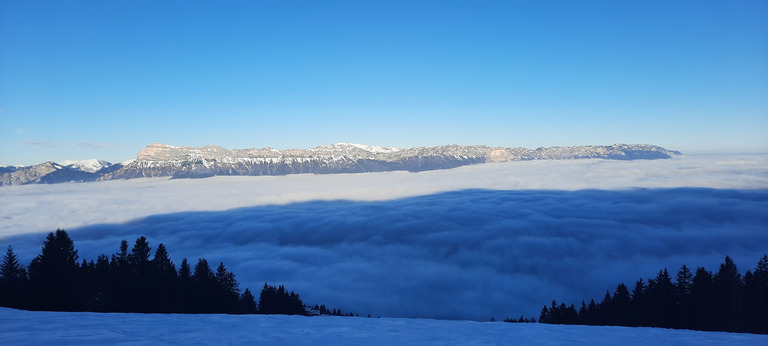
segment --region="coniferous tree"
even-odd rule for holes
[[[176,297],[174,293],[177,287],[176,282],[177,278],[177,274],[174,263],[170,259],[164,244],[160,243],[157,247],[154,257],[149,264],[150,268],[149,273],[150,285],[155,293],[154,311],[161,312],[170,312],[174,310],[174,305],[173,301]]]
[[[698,267],[694,275],[691,287],[691,314],[692,318],[691,323],[696,329],[705,330],[714,330],[715,326],[714,322],[716,312],[712,304],[715,298],[715,294],[713,284],[713,275],[703,267]]]
[[[8,246],[6,253],[3,258],[2,265],[0,265],[0,277],[4,282],[23,281],[27,281],[27,272],[24,266],[19,263],[17,255],[14,252],[12,246]]]
[[[166,278],[173,278],[175,279],[177,275],[175,265],[171,260],[164,244],[160,243],[157,248],[153,259],[152,260],[152,264],[157,272],[160,273],[160,276]]]
[[[284,286],[275,287],[266,285],[262,295],[264,311],[259,311],[252,293],[248,288],[242,295],[234,275],[221,262],[214,275],[206,259],[200,258],[193,272],[185,258],[178,273],[163,244],[159,244],[153,259],[149,260],[150,247],[145,237],[139,237],[129,254],[127,241],[121,241],[120,250],[112,256],[100,255],[96,261],[83,259],[81,265],[77,262],[78,256],[71,239],[64,230],[49,233],[43,244],[42,253],[32,261],[28,275],[12,248],[8,248],[0,269],[0,306],[10,306],[26,309],[74,311],[130,312],[249,313],[307,314],[305,308],[298,294],[286,290]],[[19,299],[13,292],[25,292],[29,299]],[[11,283],[25,284],[22,290]],[[340,309],[336,314],[343,315]]]
[[[737,331],[740,324],[741,326],[741,303],[742,299],[741,295],[742,285],[741,277],[735,264],[729,256],[726,256],[725,261],[720,266],[720,268],[714,278],[714,293],[717,298],[714,303],[714,308],[719,312],[715,323],[719,326],[724,326],[724,331]]]
[[[239,296],[240,291],[238,282],[236,281],[234,273],[228,271],[222,261],[217,268],[215,276],[217,283],[221,287],[222,291],[228,295],[235,296]]]
[[[680,269],[673,284],[667,269],[661,271],[645,285],[642,279],[638,280],[631,295],[624,284],[620,284],[612,297],[607,293],[601,303],[597,304],[592,300],[588,306],[583,300],[576,321],[581,324],[594,324],[621,325],[628,321],[630,325],[675,328],[760,333],[768,333],[768,308],[765,301],[768,296],[768,256],[762,256],[754,273],[750,270],[742,277],[732,259],[728,255],[715,275],[700,266],[693,275],[685,264]],[[543,323],[573,323],[575,308],[564,303],[558,304],[553,300],[550,307],[543,306],[539,321]],[[628,315],[623,317],[622,306],[629,306]]]
[[[682,265],[676,276],[675,288],[676,300],[674,323],[674,327],[679,328],[691,328],[690,322],[692,318],[690,308],[690,303],[693,280],[693,274],[686,265]]]
[[[258,313],[263,314],[277,314],[300,315],[306,315],[306,311],[303,303],[297,294],[293,292],[288,293],[284,286],[280,285],[279,287],[270,286],[266,282],[259,297]],[[333,315],[341,315],[341,311],[334,309]]]
[[[612,325],[629,326],[630,324],[630,294],[626,286],[622,283],[617,286],[617,287],[612,298]]]
[[[36,257],[30,265],[29,271],[32,299],[32,309],[38,309],[68,311],[77,311],[82,309],[84,305],[77,294],[78,290],[76,277],[78,268],[77,262],[78,256],[73,242],[66,231],[59,229],[54,233],[49,233],[44,242],[41,254]]]
[[[606,325],[610,324],[611,319],[613,312],[613,305],[612,298],[609,291],[606,291],[603,299],[598,308],[597,313],[597,319],[598,325]]]
[[[749,303],[755,306],[754,322],[753,325],[757,326],[753,330],[756,332],[768,334],[768,256],[764,255],[759,261],[754,272],[754,300]]]
[[[219,301],[218,303],[225,311],[224,312],[236,313],[240,311],[240,291],[238,282],[236,281],[234,273],[228,271],[222,261],[216,270],[215,278],[218,285],[218,290],[217,297]]]
[[[658,272],[656,279],[649,279],[648,289],[649,307],[649,320],[654,327],[664,327],[668,328],[672,326],[672,318],[675,299],[675,289],[667,269]]]
[[[140,236],[135,242],[130,254],[126,255],[130,273],[129,288],[127,299],[132,308],[142,312],[152,312],[156,311],[155,307],[160,303],[156,296],[152,291],[156,289],[151,281],[151,264],[149,258],[151,249],[145,236]]]
[[[632,291],[630,305],[631,316],[630,321],[630,326],[639,326],[646,325],[647,317],[647,288],[644,281],[641,277],[636,283]]]
[[[205,258],[200,258],[198,262],[195,266],[192,278],[193,286],[193,292],[194,306],[201,311],[207,313],[218,312],[215,305],[215,302],[210,299],[215,296],[217,289],[217,285],[214,274]]]
[[[120,251],[119,253],[115,255],[117,260],[117,265],[120,266],[127,266],[128,262],[128,248],[129,246],[127,240],[123,239],[121,242],[120,247],[119,246]]]
[[[743,307],[742,320],[744,323],[745,330],[752,333],[758,333],[761,326],[758,322],[760,319],[760,309],[762,306],[761,297],[758,284],[757,283],[756,276],[749,270],[744,274]]]
[[[257,306],[255,300],[255,298],[249,289],[246,289],[240,298],[241,305],[242,309],[241,312],[247,314],[253,314],[257,313]]]
[[[24,299],[25,291],[28,280],[27,270],[18,262],[18,258],[11,246],[9,246],[3,259],[2,265],[0,267],[0,306],[14,307],[17,308],[25,304]]]
[[[184,258],[181,263],[178,273],[178,290],[174,304],[176,306],[176,310],[182,312],[191,312],[194,310],[192,306],[193,304],[193,289],[191,269],[189,264],[186,258]]]
[[[590,302],[587,307],[587,316],[585,320],[585,324],[593,325],[597,325],[599,321],[598,320],[599,316],[598,315],[598,307],[594,299],[591,299]]]
[[[137,267],[145,266],[149,262],[149,258],[151,250],[145,236],[141,236],[136,240],[131,252],[128,256],[128,261],[132,266]]]
[[[191,269],[186,258],[185,257],[182,261],[178,274],[178,278],[183,281],[186,280],[191,280]]]

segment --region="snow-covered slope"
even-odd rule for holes
[[[349,317],[321,317],[242,315],[204,315],[34,312],[0,308],[0,339],[4,345],[275,345],[585,345],[768,345],[768,335],[760,335],[646,328],[578,326],[437,320]]]
[[[79,160],[75,161],[69,160],[63,161],[59,163],[63,166],[73,169],[87,172],[94,173],[104,168],[108,167],[112,165],[111,163],[103,160],[93,159],[86,160]]]
[[[307,149],[292,149],[280,150],[272,148],[228,149],[213,145],[201,147],[181,147],[155,143],[149,145],[139,152],[136,159],[114,164],[100,160],[63,161],[60,165],[52,163],[20,168],[0,168],[0,185],[17,185],[38,183],[83,182],[89,181],[168,176],[176,178],[197,178],[221,175],[238,175],[257,176],[266,175],[356,173],[399,171],[415,172],[448,169],[480,163],[515,161],[579,159],[597,158],[619,160],[652,159],[665,159],[681,154],[653,145],[642,144],[599,146],[549,147],[536,149],[492,147],[480,145],[469,146],[449,145],[405,149],[349,143],[339,143]]]
[[[137,160],[103,176],[99,179],[132,178],[166,176],[178,178],[195,178],[219,175],[282,175],[302,173],[327,174],[332,173],[353,173],[395,171],[409,171],[414,172],[455,168],[478,163],[535,160],[551,160],[597,158],[623,160],[668,158],[681,154],[657,146],[641,144],[628,145],[553,147],[535,149],[492,147],[480,145],[470,146],[448,145],[403,149],[392,147],[381,147],[350,143],[339,143],[307,149],[294,149],[280,150],[272,148],[237,149],[231,150],[212,145],[201,147],[180,147],[156,143],[149,145],[138,153]]]

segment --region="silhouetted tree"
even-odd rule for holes
[[[293,292],[288,293],[283,285],[276,288],[265,283],[259,298],[258,312],[261,314],[276,314],[299,315],[306,315],[306,311],[303,303],[297,294]],[[341,311],[334,309],[333,315],[342,315]]]
[[[193,304],[193,289],[191,269],[189,264],[186,258],[184,258],[181,263],[178,273],[178,288],[177,295],[175,300],[176,310],[183,312],[191,312],[194,310],[192,306]]]
[[[612,298],[612,325],[629,326],[630,324],[630,294],[626,286],[622,283],[617,286],[617,287]]]
[[[746,331],[753,333],[763,333],[768,334],[768,256],[763,256],[759,261],[754,273],[747,271],[744,277],[743,314],[743,319]]]
[[[632,291],[630,305],[630,326],[641,326],[646,324],[648,312],[647,300],[647,287],[641,277],[636,283]]]
[[[138,237],[129,254],[127,241],[121,240],[120,251],[110,257],[101,254],[96,261],[83,259],[79,265],[77,252],[69,235],[62,229],[47,235],[41,253],[29,265],[29,274],[20,263],[12,247],[8,247],[0,268],[0,306],[9,306],[25,309],[48,310],[122,312],[247,313],[306,314],[305,308],[298,294],[287,291],[283,285],[277,287],[265,285],[258,307],[251,291],[247,288],[242,295],[234,273],[227,270],[223,262],[219,264],[214,275],[206,259],[200,258],[193,271],[185,258],[182,262],[178,274],[164,245],[159,243],[153,259],[149,259],[151,249],[145,236]]]
[[[78,255],[73,242],[66,231],[59,229],[54,233],[49,233],[44,242],[41,254],[36,257],[30,265],[29,271],[32,299],[31,308],[36,309],[68,311],[77,311],[82,309],[84,304],[78,295],[76,276]]]
[[[714,302],[714,308],[718,313],[715,323],[726,331],[737,331],[741,323],[741,303],[742,299],[741,295],[742,285],[741,277],[735,264],[729,256],[726,256],[725,261],[720,266],[720,268],[714,278],[714,293],[717,298]]]
[[[768,256],[762,256],[754,273],[748,270],[742,280],[734,261],[728,255],[714,276],[704,268],[698,267],[694,275],[684,264],[677,274],[674,285],[667,270],[662,270],[645,285],[642,279],[638,280],[630,295],[625,284],[619,284],[613,296],[607,293],[601,303],[597,304],[592,300],[588,306],[583,300],[576,321],[581,324],[593,324],[651,326],[670,328],[688,328],[700,330],[710,330],[761,333],[768,333],[768,307],[765,300],[768,295]],[[543,306],[539,321],[543,323],[573,323],[575,308],[553,300],[551,306]]]
[[[9,246],[3,259],[2,265],[0,267],[0,306],[16,307],[17,308],[24,304],[24,297],[26,286],[28,282],[28,277],[26,269],[18,262],[18,258],[11,246]]]
[[[246,289],[240,298],[241,305],[242,309],[242,313],[249,314],[253,314],[257,313],[257,306],[255,300],[255,298],[249,289]]]
[[[170,259],[165,246],[161,243],[157,247],[154,257],[150,262],[150,270],[149,274],[151,288],[152,286],[155,291],[156,300],[154,304],[154,310],[160,312],[170,312],[174,311],[174,300],[177,298],[175,293],[177,286],[177,274],[174,263]]]
[[[218,304],[226,310],[221,312],[239,312],[240,300],[240,291],[238,282],[236,281],[234,273],[228,271],[222,261],[217,268],[215,276],[218,287],[216,296],[218,300]]]
[[[675,297],[676,301],[674,321],[674,327],[679,328],[691,328],[690,322],[692,318],[690,307],[691,292],[693,283],[693,274],[686,265],[682,265],[676,276],[675,289]]]
[[[675,293],[675,289],[670,276],[666,268],[657,274],[656,279],[648,279],[648,302],[649,306],[648,315],[650,325],[656,327],[664,327],[668,328],[672,326],[672,316],[674,315]]]
[[[213,271],[210,268],[206,259],[200,258],[198,262],[195,266],[192,278],[193,284],[193,305],[202,312],[210,313],[211,312],[216,312],[215,303],[208,299],[215,296],[217,285]]]

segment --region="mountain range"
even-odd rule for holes
[[[60,163],[48,162],[32,166],[0,166],[0,185],[96,181],[147,177],[200,178],[218,175],[280,175],[310,173],[318,174],[377,172],[398,170],[416,172],[429,170],[448,169],[472,164],[530,160],[552,160],[596,158],[619,160],[652,159],[663,159],[682,154],[658,146],[643,144],[618,144],[602,146],[545,147],[536,149],[493,147],[479,145],[471,146],[447,145],[432,147],[401,148],[372,146],[350,143],[339,143],[307,149],[292,149],[280,150],[268,147],[262,148],[229,150],[219,146],[209,145],[202,147],[180,147],[155,143],[147,146],[139,152],[136,159],[114,164],[100,160],[64,161]]]

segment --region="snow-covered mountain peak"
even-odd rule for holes
[[[392,153],[404,150],[400,148],[387,146],[388,147],[375,146],[353,143],[338,142],[332,145],[334,147],[352,147],[373,153]]]
[[[112,165],[110,162],[102,160],[94,159],[88,159],[86,160],[67,160],[58,163],[61,165],[73,169],[81,171],[93,173],[98,171],[104,168]]]
[[[0,185],[122,179],[145,177],[170,176],[177,178],[202,177],[217,175],[264,175],[358,173],[402,170],[414,172],[454,168],[472,164],[532,160],[551,160],[596,158],[624,160],[669,158],[680,153],[651,145],[620,144],[608,146],[545,147],[536,149],[493,147],[482,145],[463,146],[459,145],[447,145],[406,149],[341,142],[309,149],[293,149],[278,150],[273,148],[229,149],[214,145],[200,147],[174,146],[156,143],[148,145],[137,154],[136,160],[128,161],[115,165],[99,160],[63,161],[61,165],[50,162],[30,167],[0,169]]]

